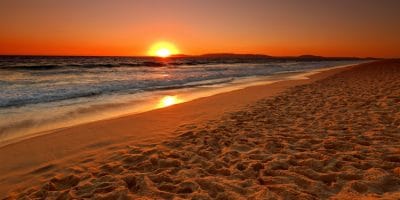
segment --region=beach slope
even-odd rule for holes
[[[377,198],[400,199],[400,60],[385,60],[324,72],[309,80],[293,81],[267,86],[259,86],[206,98],[169,108],[142,114],[149,115],[153,112],[174,112],[179,109],[184,116],[192,108],[205,109],[197,120],[179,124],[174,134],[159,138],[162,142],[139,140],[112,143],[117,145],[94,145],[93,153],[87,152],[65,163],[54,164],[56,159],[49,163],[26,174],[30,179],[36,177],[37,184],[26,189],[28,184],[20,184],[18,189],[8,195],[10,199],[27,197],[68,199],[73,198],[120,199],[140,198],[145,199],[317,199],[372,199]],[[25,140],[19,143],[1,148],[2,161],[14,162],[12,156],[2,156],[27,144],[36,145]],[[6,165],[10,168],[3,167],[1,172],[9,172],[7,178],[2,178],[3,183],[11,184],[13,165]],[[117,141],[104,126],[104,134],[89,136],[97,138],[106,137],[107,141]],[[247,95],[256,95],[238,104],[230,103]],[[83,125],[86,134],[100,124]],[[59,151],[57,155],[68,155],[80,149],[71,149],[67,154]],[[67,133],[55,133],[52,137],[66,137]],[[165,130],[171,131],[174,123],[164,125]],[[45,158],[37,158],[37,164],[46,164]],[[129,123],[126,122],[123,133],[130,132]],[[276,92],[262,92],[275,87]],[[101,122],[115,125],[116,121]],[[15,172],[21,181],[24,177]],[[212,111],[218,108],[222,109],[217,112]]]

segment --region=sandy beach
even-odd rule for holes
[[[384,60],[343,68],[333,69],[309,76],[309,79],[283,81],[267,85],[256,86],[203,98],[157,110],[55,130],[43,135],[0,147],[0,197],[7,199],[296,199],[400,199],[400,60]]]

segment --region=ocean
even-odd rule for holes
[[[51,57],[29,56],[1,56],[0,61],[0,142],[27,135],[29,133],[48,130],[65,126],[127,114],[160,108],[158,102],[160,98],[170,95],[182,94],[181,101],[187,101],[199,97],[189,96],[196,91],[213,91],[233,85],[237,86],[244,79],[246,83],[256,80],[260,81],[265,77],[270,77],[277,74],[307,71],[357,63],[361,60],[329,61],[314,61],[274,60],[263,58],[221,58],[187,57],[163,59],[146,57]]]

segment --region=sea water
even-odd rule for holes
[[[190,57],[162,59],[146,57],[49,57],[27,56],[1,56],[0,61],[0,142],[35,132],[107,118],[120,115],[155,109],[161,107],[157,103],[162,96],[178,94],[182,92],[189,94],[197,89],[210,91],[226,87],[232,84],[238,84],[242,80],[258,79],[284,73],[307,71],[357,63],[362,62],[358,60],[334,61],[309,61],[275,60],[263,58],[252,59],[246,58],[202,58]],[[180,100],[181,102],[193,99],[188,97]]]

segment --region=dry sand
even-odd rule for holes
[[[10,199],[27,197],[41,199],[45,198],[54,199],[217,199],[370,199],[378,198],[400,199],[400,60],[391,60],[332,70],[312,76],[310,80],[287,81],[265,86],[258,86],[205,98],[151,112],[77,126],[23,141],[0,148],[0,192],[11,190]]]

